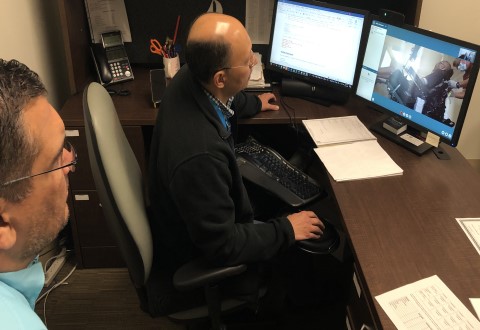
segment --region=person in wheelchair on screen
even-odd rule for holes
[[[391,99],[408,107],[417,111],[421,111],[421,113],[447,125],[452,127],[456,124],[448,118],[445,118],[445,111],[446,107],[445,102],[448,95],[451,89],[449,82],[453,74],[452,65],[447,61],[441,61],[436,63],[431,73],[421,79],[412,67],[407,67],[393,71],[387,81],[387,87]]]

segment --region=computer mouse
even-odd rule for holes
[[[340,242],[340,238],[339,234],[336,229],[328,220],[323,218],[322,221],[325,226],[325,228],[321,237],[317,239],[311,239],[299,241],[296,242],[297,246],[301,249],[307,252],[317,254],[328,254],[334,252],[338,247]]]

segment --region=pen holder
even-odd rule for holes
[[[165,75],[166,78],[173,78],[174,75],[179,71],[180,67],[180,62],[178,54],[174,57],[170,58],[163,57],[163,60]]]

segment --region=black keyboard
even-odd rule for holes
[[[303,205],[315,199],[321,195],[323,190],[316,181],[295,167],[282,157],[279,153],[268,147],[260,144],[254,138],[250,138],[244,143],[236,144],[235,150],[237,161],[242,177],[262,187],[275,195],[291,206],[296,207]]]

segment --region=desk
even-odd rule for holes
[[[472,311],[468,298],[480,296],[480,257],[455,220],[456,217],[480,217],[480,176],[455,148],[445,147],[452,160],[439,161],[432,152],[420,157],[379,136],[378,142],[404,171],[402,176],[337,183],[322,171],[322,163],[316,159],[318,173],[334,197],[341,216],[341,224],[348,238],[354,261],[356,281],[361,294],[354,290],[348,312],[352,329],[360,329],[363,323],[377,329],[395,329],[393,324],[375,300],[374,296],[435,274],[439,276],[460,300]],[[126,83],[120,87],[129,89],[132,93],[129,97],[113,96],[124,129],[130,132],[129,139],[139,159],[145,159],[145,132],[153,126],[157,111],[151,104],[148,77],[148,70],[136,68],[134,81]],[[81,207],[73,207],[72,227],[76,252],[85,267],[100,267],[112,262],[115,249],[114,243],[104,243],[109,232],[101,226],[101,209],[96,205],[96,222],[86,221],[80,211]],[[296,109],[295,120],[350,115],[355,114],[367,125],[372,124],[380,115],[367,107],[354,97],[344,106],[335,105],[327,108],[299,99],[285,98],[286,103]],[[70,98],[60,112],[67,128],[83,130],[82,95],[78,94]],[[80,159],[77,172],[71,179],[72,193],[96,192],[91,183],[85,187],[85,179],[78,172],[88,176],[89,166],[86,147],[77,147]],[[245,125],[290,123],[291,117],[283,109],[278,112],[266,112],[240,123]],[[87,241],[89,225],[102,239],[92,243]],[[83,144],[80,138],[76,143]]]
[[[480,177],[457,150],[449,147],[445,148],[452,160],[447,161],[438,160],[432,152],[419,157],[392,143],[379,137],[379,143],[404,171],[403,176],[342,183],[337,183],[330,180],[354,254],[356,272],[372,314],[374,325],[380,329],[396,329],[373,297],[404,285],[436,274],[473,313],[468,297],[480,297],[480,257],[456,221],[455,217],[480,217],[480,205],[478,198],[480,191]]]

